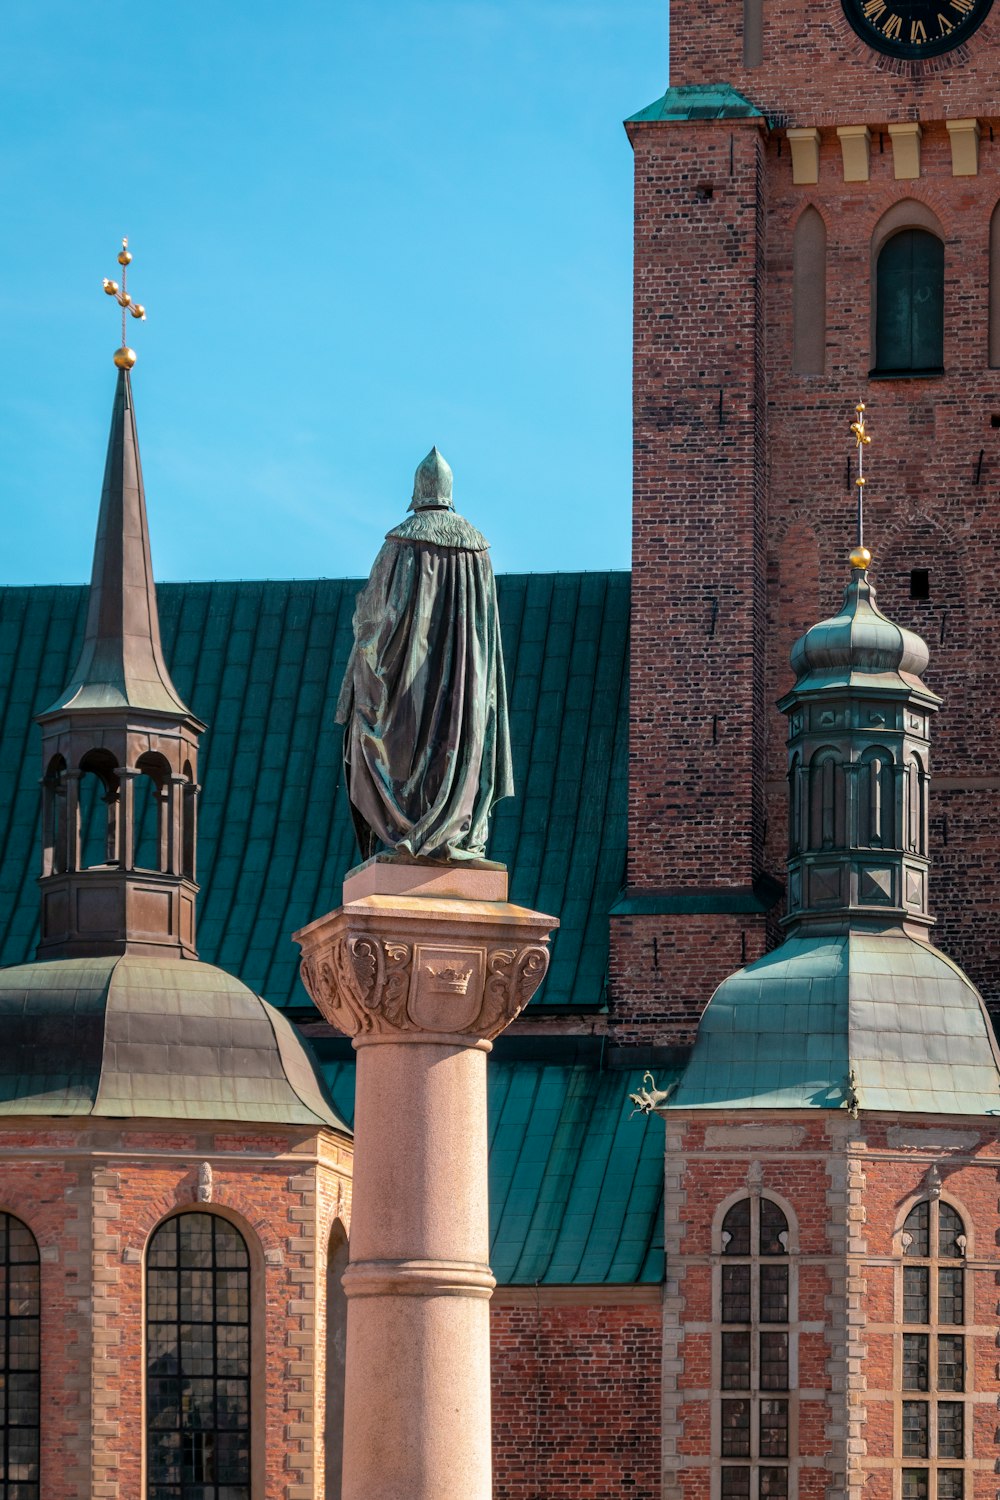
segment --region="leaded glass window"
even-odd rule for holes
[[[147,1440],[148,1500],[250,1500],[250,1312],[249,1257],[244,1239],[233,1225],[215,1214],[190,1211],[165,1221],[151,1238],[147,1260]]]
[[[964,1326],[966,1297],[964,1256],[967,1243],[962,1219],[952,1206],[929,1198],[915,1205],[904,1223],[902,1234],[903,1263],[901,1276],[902,1322],[900,1368],[903,1396],[900,1413],[900,1458],[927,1460],[925,1468],[902,1468],[901,1500],[963,1500],[964,1470],[944,1464],[966,1459],[967,1421],[964,1401],[953,1399],[966,1391],[967,1350],[965,1333],[954,1331]],[[911,1393],[925,1393],[923,1399],[915,1399]]]
[[[0,1278],[2,1282],[2,1317],[0,1321],[0,1432],[3,1446],[0,1455],[0,1500],[39,1500],[40,1427],[39,1422],[40,1365],[40,1274],[38,1246],[26,1224],[9,1214],[0,1213]]]
[[[723,1394],[719,1404],[719,1454],[721,1460],[721,1500],[789,1500],[791,1341],[792,1299],[788,1250],[789,1232],[786,1215],[772,1199],[748,1196],[735,1202],[722,1221],[718,1282],[719,1362],[717,1385]]]

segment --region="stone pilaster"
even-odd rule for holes
[[[867,1252],[864,1198],[865,1180],[862,1157],[864,1143],[855,1124],[837,1134],[828,1164],[830,1184],[827,1194],[829,1244],[833,1255],[830,1293],[826,1301],[827,1316],[826,1337],[830,1347],[830,1419],[827,1426],[829,1482],[827,1500],[860,1500],[864,1479],[863,1461],[867,1450],[864,1436],[866,1379],[864,1374],[866,1314],[864,1265]]]
[[[375,860],[347,877],[343,906],[295,935],[303,950],[303,981],[324,1017],[352,1037],[357,1054],[356,1143],[350,1260],[343,1282],[348,1304],[343,1500],[488,1500],[492,1492],[488,1301],[495,1283],[489,1267],[485,1064],[492,1040],[521,1012],[546,973],[552,918],[508,904],[505,870]]]
[[[684,1186],[686,1163],[682,1155],[684,1136],[684,1126],[674,1125],[668,1118],[666,1127],[664,1201],[664,1220],[666,1275],[663,1300],[662,1399],[662,1500],[681,1500],[680,1465],[680,1444],[684,1427],[679,1413],[684,1400],[683,1381],[684,1365],[681,1350],[685,1329],[684,1264],[681,1258],[681,1246],[687,1231],[686,1217],[687,1195]]]

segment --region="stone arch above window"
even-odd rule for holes
[[[153,1233],[147,1246],[146,1455],[148,1497],[197,1493],[201,1500],[249,1500],[251,1489],[251,1270],[248,1244],[235,1224],[215,1212],[188,1211],[168,1217]]]
[[[928,206],[910,198],[893,205],[877,224],[871,241],[872,375],[929,375],[943,372],[944,296],[944,233],[939,220]]]
[[[793,231],[793,340],[792,363],[793,373],[822,375],[825,371],[826,355],[826,259],[827,243],[826,226],[818,210],[810,204],[799,217]]]

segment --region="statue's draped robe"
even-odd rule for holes
[[[486,539],[450,509],[423,509],[389,533],[357,602],[354,617],[355,642],[338,703],[337,720],[345,725],[344,756],[348,791],[363,858],[382,846],[415,856],[459,860],[484,858],[490,810],[496,801],[513,794],[507,703],[495,585]]]

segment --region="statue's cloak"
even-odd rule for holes
[[[489,812],[496,801],[513,794],[507,702],[495,584],[486,538],[454,511],[424,509],[390,532],[358,597],[354,617],[355,641],[338,703],[336,720],[345,725],[344,756],[348,791],[363,858],[371,857],[379,845],[423,858],[467,860],[485,857]]]

